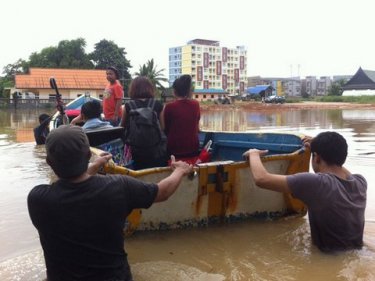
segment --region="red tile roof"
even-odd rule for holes
[[[71,69],[64,69],[42,68],[29,68],[29,74],[17,74],[15,78],[15,85],[17,89],[43,89],[50,88],[49,78],[53,77],[55,78],[57,85],[59,89],[104,89],[105,85],[108,83],[106,79],[106,70],[93,70]]]

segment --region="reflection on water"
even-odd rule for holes
[[[349,128],[358,134],[372,131],[373,134],[375,130],[374,122],[375,118],[373,110],[304,110],[282,111],[269,113],[252,111],[245,111],[240,109],[236,109],[232,111],[202,111],[201,124],[202,129],[221,131],[247,131],[263,129],[272,130],[290,130],[297,131],[301,128],[306,129],[320,129],[325,130],[329,129],[333,130],[336,129]]]
[[[364,236],[365,247],[361,250],[335,255],[324,255],[311,245],[308,222],[306,218],[292,219],[273,222],[246,222],[223,226],[219,225],[205,228],[165,232],[157,232],[137,234],[127,240],[126,245],[135,280],[216,280],[375,280],[375,192],[371,187],[375,185],[375,176],[372,169],[375,164],[375,116],[371,110],[305,110],[288,112],[284,111],[267,113],[236,110],[232,111],[202,111],[201,128],[207,130],[230,131],[292,131],[313,136],[322,131],[329,130],[337,131],[345,136],[349,145],[349,155],[346,165],[352,172],[363,173],[369,184],[365,231]],[[26,202],[26,197],[30,189],[37,184],[49,182],[52,176],[51,171],[45,162],[45,152],[43,146],[37,146],[29,140],[28,135],[37,124],[37,116],[42,112],[36,111],[0,111],[0,242],[0,280],[43,280],[45,273],[44,261],[37,234],[28,217]]]

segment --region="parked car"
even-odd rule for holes
[[[272,95],[265,98],[265,100],[266,103],[279,103],[281,104],[285,102],[285,97],[283,96]]]

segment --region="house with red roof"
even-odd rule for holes
[[[105,87],[108,82],[106,78],[106,70],[70,69],[42,68],[30,68],[28,74],[15,74],[15,91],[22,92],[24,97],[26,93],[34,98],[45,99],[55,98],[56,94],[53,88],[51,90],[50,81],[51,77],[55,78],[59,91],[63,99],[74,99],[82,95],[89,95],[93,97],[102,98],[103,92]]]

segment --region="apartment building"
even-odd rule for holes
[[[305,94],[310,97],[318,95],[317,94],[317,80],[316,76],[306,76],[304,83],[305,87],[304,85]]]
[[[188,42],[183,46],[169,48],[169,85],[171,86],[178,77],[184,74],[188,74],[192,76],[196,93],[204,93],[208,91],[211,93],[217,93],[240,94],[244,92],[247,84],[247,49],[243,46],[238,46],[234,48],[222,47],[219,41],[208,40],[204,39],[195,39]],[[207,95],[207,99],[212,99],[213,95]]]
[[[330,77],[325,76],[321,76],[317,81],[317,95],[321,96],[326,95],[327,95],[328,91],[332,84],[332,81]]]
[[[301,81],[299,77],[284,78],[276,77],[265,77],[256,76],[252,77],[248,77],[248,87],[251,87],[257,85],[268,85],[272,86],[273,90],[272,94],[274,95],[283,96],[300,96],[301,94]]]

